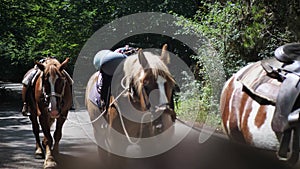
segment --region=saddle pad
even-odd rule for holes
[[[281,86],[281,82],[280,82],[276,79],[269,77],[261,65],[261,61],[253,63],[246,68],[237,78],[237,80],[241,82],[243,85],[245,87],[254,95],[274,104],[276,103],[277,97]]]
[[[91,89],[89,94],[88,95],[89,100],[94,104],[99,107],[98,102],[99,104],[100,97],[101,97],[98,91],[97,90],[97,86],[98,80],[93,87]],[[98,75],[97,77],[100,78],[98,77],[102,77]]]

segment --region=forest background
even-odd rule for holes
[[[247,63],[267,58],[273,57],[275,49],[279,46],[288,43],[297,42],[300,36],[300,1],[294,0],[287,1],[283,0],[234,0],[230,1],[220,0],[145,0],[141,1],[131,0],[57,0],[0,0],[0,81],[20,82],[23,76],[34,64],[38,60],[46,56],[55,56],[61,61],[67,57],[71,58],[71,65],[68,70],[72,74],[74,64],[79,53],[85,43],[92,34],[106,24],[116,19],[127,15],[144,12],[161,12],[171,14],[179,18],[179,22],[184,28],[182,33],[190,33],[197,32],[209,39],[211,45],[217,52],[225,71],[226,79]],[[212,92],[203,65],[203,60],[200,55],[196,55],[183,49],[180,43],[172,45],[171,51],[176,53],[186,61],[193,71],[201,89],[199,97],[203,105],[210,105]],[[148,42],[158,46],[165,42],[166,37],[157,35],[135,36],[135,41],[130,44],[137,47],[145,47]],[[203,108],[207,111],[209,107]]]

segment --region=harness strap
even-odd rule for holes
[[[284,80],[284,76],[279,72],[278,68],[281,68],[283,64],[282,63],[277,61],[278,60],[271,59],[267,59],[269,60],[262,60],[261,63],[262,68],[266,71],[267,75],[271,77],[272,78],[276,79],[281,82]]]
[[[55,92],[51,92],[50,95],[45,94],[47,93],[44,94],[46,98],[47,97],[51,97],[52,96],[62,98],[63,97],[63,93],[61,94]]]

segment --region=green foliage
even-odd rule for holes
[[[33,66],[34,62],[45,56],[56,56],[60,61],[69,56],[73,65],[83,45],[92,34],[104,25],[119,17],[140,12],[159,12],[172,13],[182,19],[177,22],[183,29],[178,33],[187,34],[195,34],[202,35],[205,43],[196,56],[184,60],[194,67],[196,81],[186,84],[187,89],[198,89],[190,90],[181,96],[179,103],[183,109],[192,114],[196,112],[198,119],[206,119],[207,115],[214,116],[223,82],[227,78],[243,66],[250,62],[273,56],[273,51],[279,46],[286,43],[297,41],[300,36],[299,25],[299,10],[300,1],[293,0],[288,3],[281,0],[268,1],[264,0],[235,0],[231,1],[191,0],[159,0],[155,1],[145,0],[141,1],[131,0],[124,1],[120,0],[113,1],[105,0],[42,0],[38,1],[32,0],[1,0],[0,5],[0,38],[0,80],[10,80],[20,81],[25,72]],[[137,36],[119,42],[125,43],[129,41],[161,44],[167,37],[150,35],[142,36]],[[184,58],[192,52],[179,47],[181,43],[173,42],[174,51],[181,51]]]
[[[177,24],[183,26],[182,34],[195,34],[203,36],[206,42],[193,59],[197,61],[197,70],[196,75],[200,84],[200,94],[198,97],[200,101],[200,107],[198,120],[202,121],[208,117],[212,119],[216,119],[214,114],[218,112],[219,97],[226,77],[227,78],[244,66],[248,63],[270,57],[273,57],[274,51],[277,47],[283,44],[296,41],[296,34],[291,31],[298,32],[285,20],[290,20],[283,10],[276,8],[281,1],[260,1],[256,0],[246,1],[239,0],[231,1],[202,1],[202,5],[193,18],[188,19],[181,17]],[[216,52],[210,52],[212,47]],[[290,7],[294,5],[291,2]],[[297,18],[294,13],[293,17]],[[287,17],[282,19],[282,16]],[[225,71],[225,74],[221,73]]]
[[[292,42],[296,40],[287,29],[283,30],[279,25],[275,25],[274,14],[272,10],[262,2],[253,0],[250,4],[246,1],[237,0],[237,1],[216,2],[202,1],[203,5],[202,7],[193,18],[188,21],[184,19],[178,23],[185,27],[185,31],[189,33],[195,32],[202,35],[209,40],[211,46],[216,49],[225,69],[227,77],[239,69],[247,63],[250,62],[273,56],[273,52],[278,46],[287,42]]]
[[[176,100],[178,104],[177,105],[176,110],[175,110],[179,118],[188,121],[194,121],[197,117],[197,115],[200,109],[199,99],[200,95],[199,90],[200,86],[199,82],[195,80],[193,76],[189,75],[186,71],[182,72],[182,84],[180,84],[180,91],[176,93]]]
[[[71,66],[75,62],[78,55],[83,45],[92,34],[104,25],[119,17],[139,12],[168,12],[172,11],[190,17],[195,13],[197,7],[192,0],[186,1],[181,0],[176,2],[167,0],[151,1],[147,0],[143,1],[130,0],[126,1],[118,0],[114,1],[102,0],[42,0],[38,1],[32,0],[2,0],[0,3],[0,20],[2,24],[0,26],[0,64],[5,65],[0,67],[0,80],[11,80],[20,81],[25,72],[34,65],[34,62],[45,56],[54,55],[61,61],[67,57],[71,57]],[[185,3],[186,5],[179,5]],[[12,74],[15,76],[8,76]]]
[[[202,126],[204,124],[208,125],[212,127],[216,127],[220,128],[220,120],[218,112],[218,101],[214,94],[213,87],[209,84],[204,84],[209,80],[205,80],[200,82],[196,80],[185,72],[183,72],[184,77],[183,79],[184,83],[180,86],[182,90],[176,94],[177,105],[175,111],[179,119],[187,121],[194,121],[198,123]],[[207,75],[203,78],[209,78]]]

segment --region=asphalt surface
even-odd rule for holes
[[[94,142],[92,136],[92,128],[90,124],[83,127],[74,123],[81,119],[81,124],[85,119],[87,123],[89,118],[86,111],[70,111],[69,118],[66,122],[63,128],[63,136],[60,143],[60,154],[55,157],[58,164],[58,169],[91,169],[96,168],[111,169],[109,168],[128,169],[138,168],[143,169],[278,169],[291,168],[277,160],[274,152],[270,152],[230,142],[221,134],[215,134],[209,138],[206,142],[202,143],[198,141],[199,135],[198,131],[193,130],[175,147],[163,154],[152,157],[140,159],[133,159],[114,157],[113,161],[114,165],[105,165],[105,161],[101,160],[98,155],[97,146]],[[0,168],[32,168],[34,169],[43,167],[43,159],[34,159],[35,140],[31,128],[31,123],[28,117],[23,117],[20,112],[21,108],[20,91],[20,84],[2,83],[1,81],[0,86],[0,164]],[[6,88],[4,93],[3,86]]]

